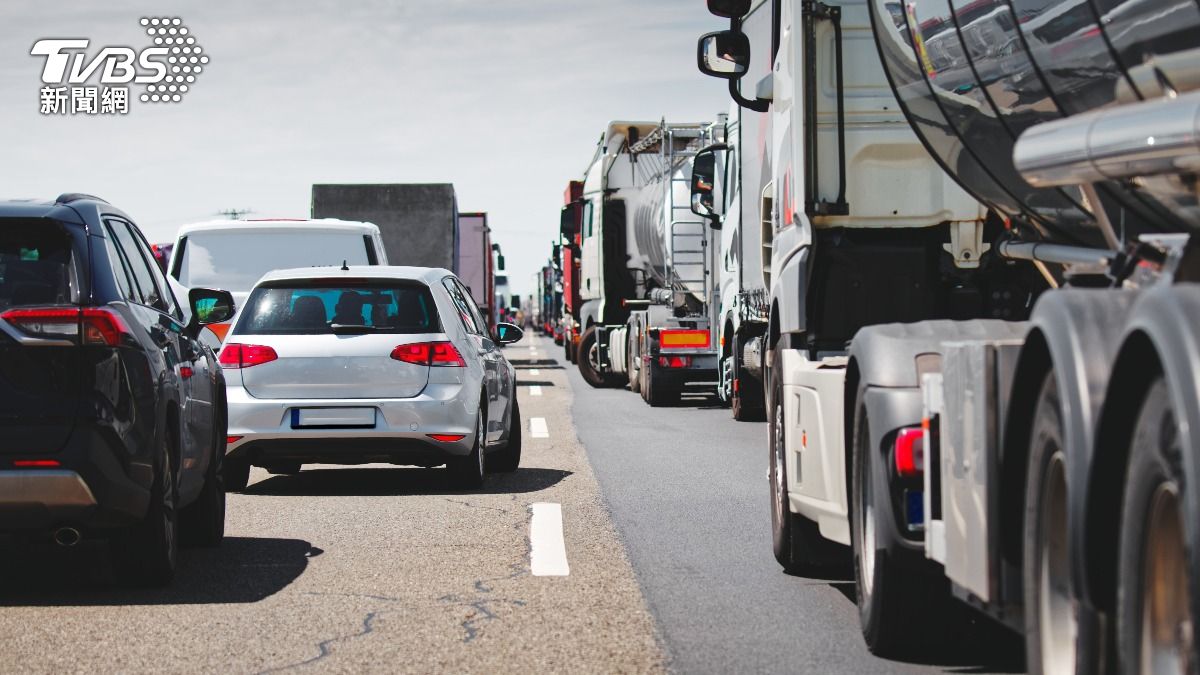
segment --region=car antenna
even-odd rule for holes
[[[349,271],[348,265],[347,264],[347,260],[344,259],[343,264],[341,268],[342,271]]]

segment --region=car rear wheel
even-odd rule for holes
[[[490,454],[487,459],[487,470],[493,473],[510,473],[518,470],[522,449],[522,421],[517,400],[514,395],[509,430],[509,439],[505,447]]]
[[[157,462],[157,470],[151,490],[149,507],[146,515],[140,523],[110,543],[110,551],[115,576],[122,585],[146,587],[165,586],[172,581],[176,569],[178,546],[178,518],[176,480],[172,465],[173,450],[169,439],[164,444]]]
[[[454,485],[462,489],[477,489],[482,487],[486,473],[486,454],[485,449],[486,407],[481,406],[476,427],[475,440],[471,451],[468,455],[460,457],[453,457],[448,460],[446,466]]]
[[[205,547],[215,547],[221,544],[224,536],[226,507],[225,488],[223,480],[222,462],[226,445],[226,423],[219,412],[214,424],[212,451],[205,474],[202,490],[196,501],[183,509],[181,514],[182,524],[182,535],[189,544]]]
[[[248,460],[241,458],[233,458],[225,457],[222,461],[222,468],[224,489],[228,492],[235,492],[245,490],[248,484],[251,465]]]

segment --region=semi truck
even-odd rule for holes
[[[563,346],[565,359],[570,363],[576,363],[576,354],[582,330],[580,311],[582,307],[581,290],[583,286],[581,253],[583,232],[579,224],[583,216],[583,181],[571,180],[564,191],[564,206],[560,214],[561,264],[560,270],[562,287],[561,306],[556,342]]]
[[[1169,0],[934,3],[929,0],[708,0],[708,10],[731,23],[698,41],[699,70],[729,81],[730,96],[742,109],[742,138],[761,144],[764,170],[757,183],[741,182],[742,194],[760,196],[768,322],[762,345],[774,554],[784,568],[799,573],[848,563],[853,569],[863,636],[872,652],[893,655],[935,644],[951,608],[971,606],[1023,635],[1031,672],[1193,672],[1199,662],[1193,624],[1200,602],[1200,249],[1191,236],[1200,224],[1200,5]]]
[[[580,334],[576,357],[581,376],[595,387],[627,385],[656,407],[678,401],[685,384],[716,381],[717,354],[715,313],[719,298],[717,257],[720,249],[705,220],[694,215],[690,204],[691,163],[701,149],[723,139],[724,119],[717,123],[611,122],[602,136],[583,180],[582,193],[564,223],[566,237],[580,236],[581,278]]]
[[[453,184],[313,184],[311,211],[314,218],[338,218],[368,222],[378,225],[389,264],[443,268],[454,272],[471,291],[473,299],[493,329],[496,321],[495,272],[490,229],[486,212],[459,212],[455,190]]]

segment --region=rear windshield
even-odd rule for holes
[[[236,329],[237,334],[327,334],[333,332],[333,325],[366,327],[372,333],[399,334],[440,333],[441,326],[431,292],[424,284],[385,282],[371,285],[320,284],[287,286],[260,287],[250,295]]]
[[[63,227],[53,220],[0,220],[0,311],[19,306],[69,304],[73,302],[73,289],[76,276],[72,256],[72,239]]]
[[[236,292],[248,292],[263,275],[271,270],[323,266],[370,265],[366,240],[361,232],[281,230],[277,232],[251,231],[224,231],[196,232],[187,236],[177,262],[177,278],[184,286],[219,288]]]

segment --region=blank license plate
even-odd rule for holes
[[[376,408],[300,408],[292,410],[292,427],[374,427],[376,422]]]

